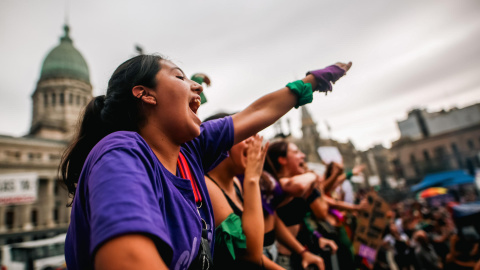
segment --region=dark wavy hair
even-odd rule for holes
[[[265,163],[264,161],[264,171],[268,172],[278,180],[278,174],[282,166],[279,162],[278,159],[280,157],[286,157],[287,155],[288,148],[289,142],[285,140],[279,140],[270,144],[267,151]]]
[[[91,150],[102,138],[111,133],[117,131],[138,131],[145,123],[145,117],[141,105],[141,100],[132,94],[132,87],[139,85],[151,88],[155,88],[157,83],[155,77],[161,67],[160,61],[165,58],[157,55],[139,55],[122,63],[114,72],[109,81],[106,95],[97,96],[88,103],[80,120],[74,139],[63,154],[59,169],[62,179],[73,199],[77,183],[86,158]]]

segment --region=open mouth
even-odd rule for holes
[[[190,101],[189,106],[190,109],[196,114],[197,114],[197,112],[201,104],[201,100],[200,97],[195,97],[194,99]]]

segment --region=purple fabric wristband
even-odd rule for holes
[[[313,235],[318,239],[320,239],[322,236],[322,234],[317,231],[313,231]]]
[[[307,75],[312,74],[315,78],[317,82],[317,87],[313,90],[319,90],[317,91],[323,92],[332,91],[332,87],[331,83],[334,83],[345,74],[345,70],[344,70],[336,65],[332,65],[322,69],[307,72],[306,76]]]

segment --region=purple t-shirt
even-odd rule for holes
[[[68,269],[93,269],[94,254],[103,243],[117,236],[134,233],[147,235],[156,243],[163,259],[170,269],[187,269],[197,254],[201,239],[202,222],[198,214],[190,181],[171,174],[159,161],[151,149],[139,134],[134,132],[120,131],[106,136],[91,150],[82,169],[72,207],[71,218],[65,245],[65,255]],[[200,136],[182,146],[181,150],[187,161],[193,176],[197,181],[203,201],[200,211],[202,218],[206,221],[209,232],[209,240],[213,252],[214,218],[210,200],[204,179],[204,172],[210,170],[227,156],[226,151],[233,146],[234,129],[231,117],[227,117],[202,123]]]

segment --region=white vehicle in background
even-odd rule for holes
[[[65,269],[65,262],[64,249],[66,234],[61,234],[52,238],[11,244],[0,247],[1,251],[1,270],[48,270]]]

